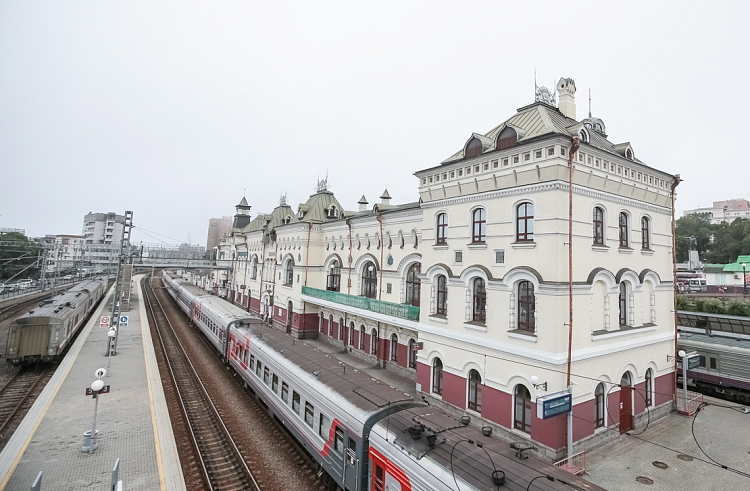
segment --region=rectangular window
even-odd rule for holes
[[[706,357],[702,355],[700,355],[699,358],[699,367],[704,368],[706,368]]]
[[[498,167],[498,162],[499,161],[496,160],[492,161],[492,165],[493,169],[499,168]]]
[[[281,397],[281,398],[286,404],[288,401],[288,385],[286,382],[282,382]]]
[[[578,153],[578,160],[582,162],[584,159],[584,154],[582,153]]]
[[[429,183],[432,183],[433,182],[433,178],[431,175],[429,178]]]
[[[503,250],[495,250],[495,264],[504,264],[505,262],[505,251]]]
[[[319,435],[326,441],[328,440],[330,431],[331,421],[327,416],[320,412],[319,419],[319,427],[318,431]]]
[[[513,163],[519,163],[519,156],[513,156]]]
[[[434,176],[434,180],[437,182],[440,181],[440,175],[438,174]]]
[[[530,153],[526,153],[525,155],[524,153],[524,161],[529,161],[530,159]]]
[[[268,385],[270,382],[270,372],[268,367],[267,366],[264,370],[264,374],[263,379],[265,384]]]
[[[471,167],[467,167],[465,170],[467,175],[471,174]]]
[[[600,159],[596,159],[596,167],[600,167],[600,163],[601,163]]]
[[[459,177],[461,177],[463,174],[463,169],[458,169],[457,172]]]
[[[305,409],[305,418],[304,418],[307,425],[311,428],[313,427],[314,423],[314,407],[310,402],[306,402]]]
[[[455,251],[455,262],[457,263],[461,263],[462,261],[462,251]]]
[[[450,178],[454,178],[455,176],[455,171],[451,171],[450,174]]]
[[[448,176],[448,174],[447,173],[443,173],[443,180],[447,180]]]
[[[392,293],[392,283],[387,283],[386,286],[387,293]]]
[[[716,370],[717,368],[717,359],[713,357],[712,357],[708,360],[710,360],[710,369],[712,370]]]
[[[480,167],[479,165],[475,165],[474,167],[474,171],[475,173],[479,173],[480,171]]]
[[[587,163],[588,165],[592,165],[592,158],[593,157],[589,156],[587,158]]]
[[[278,394],[278,376],[275,374],[274,373],[272,380],[272,388],[273,392]]]
[[[259,360],[256,366],[256,375],[259,377],[261,377],[262,368],[262,364]]]
[[[507,159],[503,159],[503,167],[505,167],[509,165],[509,159],[505,158]]]
[[[483,165],[483,169],[486,171],[489,170],[489,163],[484,163]]]
[[[538,159],[542,158],[542,152],[543,151],[539,150],[535,152],[535,158]]]
[[[293,391],[293,393],[292,408],[295,413],[299,415],[300,413],[300,395],[295,391]]]
[[[426,178],[422,178],[422,185],[425,185],[426,183]]]
[[[344,433],[342,428],[336,425],[335,432],[334,445],[334,449],[338,454],[343,454],[344,446]]]
[[[560,155],[563,156],[567,155],[566,154],[566,149],[565,147],[561,147],[560,151]]]

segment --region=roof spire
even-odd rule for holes
[[[589,88],[589,108],[588,115],[590,119],[592,117],[591,104],[591,91]]]

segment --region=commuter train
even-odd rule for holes
[[[41,301],[38,307],[16,319],[10,324],[6,352],[6,362],[16,366],[40,361],[45,362],[57,360],[104,295],[107,285],[106,278],[86,280],[47,300]]]
[[[746,317],[683,311],[678,311],[678,328],[680,335],[678,342],[678,349],[698,353],[698,366],[688,370],[688,383],[701,393],[750,405],[750,318]]]
[[[241,376],[245,383],[302,445],[340,489],[352,491],[384,491],[435,490],[442,491],[497,490],[501,477],[511,489],[524,489],[535,476],[551,475],[589,490],[602,489],[534,457],[521,459],[501,440],[450,416],[445,412],[338,359],[335,348],[319,343],[295,339],[281,331],[265,325],[261,320],[242,309],[193,285],[170,272],[163,272],[163,282],[170,295],[228,364]],[[547,479],[536,479],[533,489],[570,491],[567,485]]]

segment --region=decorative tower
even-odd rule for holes
[[[251,206],[247,202],[245,197],[243,196],[241,202],[235,206],[236,210],[236,214],[234,215],[233,228],[235,229],[239,229],[243,228],[250,223],[251,219],[250,212]]]
[[[575,96],[576,90],[575,81],[570,78],[561,78],[558,82],[556,87],[559,95],[558,109],[566,116],[575,120],[576,116]]]
[[[362,212],[367,210],[368,202],[365,196],[363,194],[362,196],[358,202],[359,206],[359,211]]]
[[[381,201],[381,205],[389,205],[390,203],[391,197],[388,192],[387,188],[386,188],[381,196],[380,195]]]

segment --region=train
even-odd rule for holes
[[[83,281],[47,300],[43,300],[38,306],[12,321],[9,327],[8,340],[5,354],[7,363],[16,366],[40,362],[49,362],[58,360],[70,342],[75,336],[104,295],[107,287],[107,278],[97,278]]]
[[[245,384],[306,450],[339,489],[351,491],[444,491],[497,490],[503,482],[511,489],[525,489],[535,477],[534,490],[570,490],[564,481],[588,490],[602,489],[545,461],[525,454],[492,434],[491,427],[478,428],[471,425],[469,415],[457,419],[414,394],[409,393],[371,375],[371,371],[345,362],[336,349],[322,343],[299,339],[267,325],[258,317],[180,278],[176,273],[165,271],[161,276],[166,290],[196,329],[202,333],[219,356],[241,377]]]
[[[743,404],[750,404],[750,317],[682,311],[678,311],[678,328],[679,332],[678,349],[688,353],[697,351],[698,357],[697,365],[687,370],[688,385],[698,392]]]

